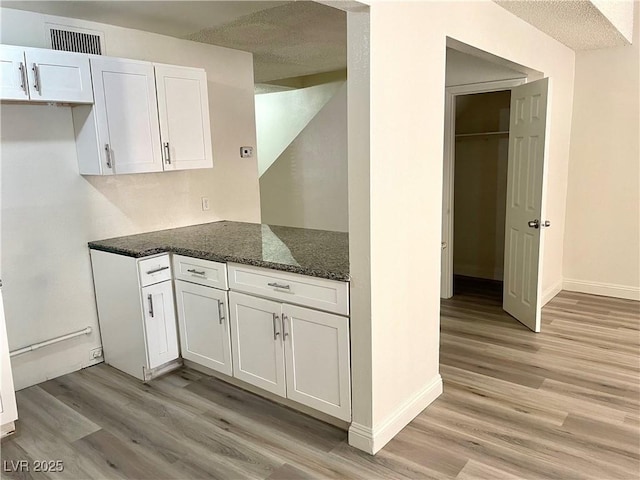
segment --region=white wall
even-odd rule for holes
[[[640,4],[636,3],[634,34],[632,46],[577,52],[576,57],[575,89],[568,192],[564,266],[565,289],[597,294],[640,300],[640,100],[639,96],[640,74]]]
[[[70,107],[11,105],[1,105],[2,250],[1,254],[3,287],[10,349],[14,349],[89,326],[94,328],[94,334],[20,356],[12,360],[17,389],[89,365],[89,350],[100,344],[87,243],[91,240],[223,219],[259,222],[259,192],[256,159],[239,159],[239,146],[256,144],[255,131],[252,55],[247,53],[123,28],[6,9],[1,9],[1,43],[44,47],[44,21],[77,25],[105,32],[107,55],[202,67],[207,69],[214,158],[214,169],[104,177],[83,177],[78,174]],[[201,212],[201,196],[209,196],[211,210]]]
[[[638,4],[638,0],[591,0],[591,2],[630,43],[633,37],[634,11],[634,4]],[[636,20],[638,15],[636,12],[635,16]]]
[[[284,91],[258,94],[255,99],[258,164],[259,176],[263,175],[318,113],[336,94],[343,82],[333,82],[324,84]]]
[[[363,203],[369,203],[369,216],[350,223],[350,237],[363,243],[350,246],[351,262],[361,264],[370,255],[370,291],[352,291],[353,317],[366,311],[366,302],[370,302],[371,327],[363,327],[361,319],[352,318],[352,340],[358,345],[371,336],[371,366],[354,363],[354,424],[350,430],[350,442],[376,451],[438,395],[440,259],[445,69],[445,49],[447,36],[544,73],[551,78],[549,156],[546,212],[557,227],[548,233],[543,258],[543,289],[556,287],[562,280],[562,256],[570,128],[572,109],[574,52],[492,2],[398,2],[370,1],[370,135],[369,190],[362,179],[349,178],[350,220],[358,216]],[[361,115],[350,102],[349,116]],[[356,55],[349,63],[350,68],[360,60]],[[365,395],[370,391],[370,397],[356,399],[355,395]],[[349,142],[353,139],[350,119]],[[359,168],[361,174],[367,173],[365,168]]]
[[[261,213],[263,223],[335,231],[348,231],[347,141],[347,86],[345,82],[329,84],[292,91],[258,95],[256,99],[257,116],[268,117],[267,109],[275,114],[288,111],[288,116],[295,119],[318,94],[327,91],[332,94],[327,103],[320,107],[316,114],[281,153],[274,162],[260,177]],[[274,138],[281,134],[278,122],[257,125],[259,159],[262,159],[261,138]],[[288,100],[290,96],[298,97],[300,106],[296,107]],[[285,113],[276,116],[287,117]]]

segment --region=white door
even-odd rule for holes
[[[284,397],[286,393],[284,353],[282,342],[282,329],[280,320],[281,304],[276,302],[234,292],[229,292],[229,306],[232,329],[231,333],[233,361],[233,376],[248,383]]]
[[[227,295],[225,291],[177,280],[175,284],[176,301],[180,336],[180,341],[182,357],[227,375],[232,376],[231,349],[229,323],[227,311]]]
[[[505,261],[503,295],[503,308],[510,314],[533,331],[539,332],[541,311],[540,292],[540,254],[542,226],[543,180],[548,82],[547,78],[513,88],[511,98],[505,237]]]
[[[105,161],[117,174],[156,172],[163,171],[162,164],[154,72],[152,63],[106,58],[91,58],[93,84],[95,92],[95,106],[100,149],[105,157]]]
[[[350,368],[349,347],[349,335],[348,318],[300,307],[284,304],[282,309],[283,339],[285,347],[287,397],[291,399],[333,416],[347,421],[351,420]]]
[[[147,355],[150,370],[178,358],[179,354],[177,330],[176,324],[172,284],[170,280],[141,288],[144,311],[144,321]]]
[[[37,101],[83,103],[93,103],[94,101],[89,60],[87,55],[67,52],[62,52],[45,49],[35,49],[25,48],[25,54],[31,100]]]
[[[160,65],[155,65],[158,107],[165,170],[180,170],[213,167],[206,72],[201,69]]]
[[[29,91],[24,53],[24,49],[20,47],[1,45],[0,48],[0,99],[5,100],[29,100]]]

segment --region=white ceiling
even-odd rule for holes
[[[1,0],[1,6],[127,27],[252,52],[254,56],[255,79],[257,83],[343,69],[346,69],[346,13],[340,10],[310,1],[106,1],[75,0],[71,1],[21,1]]]
[[[512,13],[574,50],[586,50],[618,46],[629,45],[629,41],[590,0],[494,0],[498,4]],[[633,1],[625,0],[606,0],[612,3],[618,2],[621,7],[633,17]]]
[[[252,52],[254,56],[255,79],[257,83],[346,69],[346,15],[343,11],[311,1],[250,1],[246,0],[224,1],[96,1],[84,0],[62,1],[22,1],[0,0],[1,6],[128,27]],[[629,43],[623,37],[589,0],[494,0],[500,5],[573,49],[599,48]],[[482,60],[453,55],[449,62],[472,62],[480,69]]]

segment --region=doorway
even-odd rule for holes
[[[483,285],[501,295],[504,269],[504,250],[510,107],[511,90],[461,95],[456,97],[455,108],[454,188],[453,251],[453,273],[454,277],[453,294],[465,292]]]
[[[503,281],[503,309],[533,331],[539,332],[541,324],[541,253],[544,241],[543,228],[551,224],[542,220],[544,203],[546,114],[549,80],[545,78],[531,82],[522,78],[447,87],[445,98],[445,132],[443,186],[441,298],[451,298],[454,293],[454,275],[494,282]],[[508,162],[499,162],[501,142]],[[485,73],[492,70],[485,64]]]

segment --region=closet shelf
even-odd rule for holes
[[[498,131],[494,132],[488,132],[468,133],[456,134],[455,137],[467,137],[486,136],[505,135],[509,135],[509,131]]]

